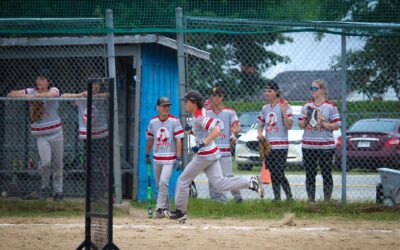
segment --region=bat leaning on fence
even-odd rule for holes
[[[147,192],[148,204],[148,218],[152,218],[153,216],[153,203],[152,194],[151,177],[151,168],[150,164],[147,164],[148,180]]]

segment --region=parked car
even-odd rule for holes
[[[239,137],[251,129],[251,126],[255,123],[260,112],[242,112],[239,116],[239,120],[241,125],[241,129],[238,136]]]
[[[372,170],[383,167],[400,169],[400,119],[374,118],[376,119],[363,119],[356,122],[346,131],[347,143],[347,161],[348,169],[355,168],[362,168]],[[339,167],[341,162],[342,137],[339,137],[335,157],[335,162]]]
[[[256,126],[254,123],[249,131],[248,131],[239,138],[236,147],[235,159],[239,170],[251,170],[255,166],[261,166],[261,161],[258,148],[257,131]],[[288,135],[289,145],[288,152],[287,163],[293,165],[302,165],[303,161],[302,152],[302,147],[301,143],[304,130],[299,127],[297,122],[301,112],[302,106],[292,106],[293,116],[293,124],[292,129],[288,130]],[[340,136],[340,129],[333,132],[335,140]],[[265,136],[265,130],[264,133]]]

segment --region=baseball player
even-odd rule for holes
[[[333,130],[337,130],[341,125],[341,121],[338,109],[335,104],[327,100],[328,88],[327,83],[322,80],[314,80],[310,87],[310,92],[312,96],[312,100],[304,104],[298,121],[299,127],[304,129],[302,144],[302,150],[305,170],[306,172],[306,188],[309,202],[315,202],[315,187],[318,164],[320,167],[323,180],[323,188],[324,198],[326,201],[330,200],[333,188],[332,167],[332,161],[335,150],[335,141],[333,135]]]
[[[146,163],[151,164],[150,155],[151,148],[153,151],[153,169],[158,189],[158,193],[156,209],[156,218],[165,218],[165,213],[169,208],[168,186],[174,165],[179,169],[182,168],[182,139],[184,135],[184,131],[178,118],[170,114],[170,109],[171,103],[169,97],[159,97],[156,104],[158,115],[150,120],[146,133],[147,142],[146,153]]]
[[[225,96],[225,92],[223,88],[219,86],[214,86],[211,90],[212,101],[210,107],[207,111],[207,116],[211,117],[217,121],[220,128],[221,132],[215,140],[215,142],[221,153],[220,163],[223,176],[228,178],[233,177],[232,167],[231,146],[231,136],[235,136],[232,134],[237,134],[240,130],[240,125],[239,120],[235,111],[231,108],[223,106],[223,101]],[[209,191],[211,199],[218,201],[223,202],[227,201],[227,197],[224,193],[218,192],[216,190],[209,181]],[[242,197],[239,190],[230,190],[236,202],[242,202]]]
[[[93,175],[91,190],[91,199],[98,201],[105,197],[105,193],[107,190],[107,170],[108,154],[107,150],[109,147],[108,132],[109,134],[108,127],[107,104],[106,99],[92,99],[92,142],[91,146],[92,156],[92,161],[97,168],[92,171]],[[68,93],[62,94],[61,97],[66,98],[85,98],[84,100],[72,102],[77,106],[78,110],[79,133],[79,137],[83,142],[85,152],[86,152],[87,126],[88,117],[87,116],[87,101],[86,99],[88,95],[87,90],[76,94]],[[93,97],[107,97],[109,93],[101,93],[101,83],[93,83],[92,88],[92,93]]]
[[[274,198],[275,202],[281,200],[281,186],[285,193],[288,200],[292,200],[292,195],[289,183],[284,173],[284,168],[285,170],[288,151],[288,131],[292,126],[292,120],[293,116],[291,107],[281,96],[280,90],[278,85],[275,81],[271,80],[266,83],[264,94],[268,102],[262,109],[257,119],[258,127],[258,134],[257,139],[261,139],[264,138],[263,131],[265,128],[265,135],[271,146],[271,151],[265,158],[265,165],[270,169]]]
[[[246,177],[242,176],[229,178],[223,176],[219,160],[221,156],[220,151],[213,140],[217,138],[221,131],[217,120],[206,116],[206,111],[203,107],[203,96],[197,91],[193,90],[186,93],[185,98],[185,111],[193,114],[192,124],[185,126],[185,130],[191,130],[195,137],[197,145],[191,149],[195,154],[190,163],[187,165],[178,179],[177,184],[175,202],[176,210],[170,212],[166,211],[167,216],[173,220],[184,222],[186,219],[189,191],[189,185],[201,171],[204,171],[212,185],[220,192],[224,191],[248,188],[257,192],[261,198],[265,195],[259,177]]]
[[[63,200],[63,156],[64,148],[62,124],[60,117],[58,113],[59,103],[56,101],[47,101],[40,104],[43,105],[43,109],[35,120],[32,120],[31,127],[31,133],[36,139],[40,160],[38,164],[38,169],[41,176],[41,186],[39,194],[39,199],[46,199],[50,194],[49,186],[52,161],[53,163],[53,195],[54,200]],[[50,87],[50,82],[46,75],[39,75],[36,80],[36,88],[29,88],[21,90],[14,90],[9,93],[7,97],[47,98],[59,97],[60,93],[59,89],[55,87]],[[34,107],[31,104],[31,109]]]

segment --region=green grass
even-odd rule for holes
[[[232,201],[224,204],[212,201],[208,199],[190,199],[189,204],[188,211],[191,217],[195,218],[218,219],[228,218],[245,219],[281,219],[285,214],[290,213],[295,214],[296,218],[307,219],[319,219],[330,218],[346,220],[400,221],[400,206],[391,208],[373,203],[349,203],[343,206],[340,202],[335,202],[310,204],[302,201],[284,202],[273,202],[266,200],[262,201],[256,200],[245,201],[239,204]],[[45,201],[27,201],[15,199],[0,199],[0,217],[69,217],[84,216],[84,203],[81,201],[65,201],[61,202]],[[147,210],[147,202],[141,202],[131,201],[131,206],[141,209]],[[119,216],[123,214],[118,208],[114,208],[115,216]]]
[[[0,217],[61,217],[65,217],[84,216],[85,206],[84,201],[61,201],[61,202],[33,200],[23,200],[11,198],[5,199],[0,199]],[[124,213],[120,209],[114,207],[114,215],[118,216]],[[106,207],[102,206],[101,205],[101,209]]]
[[[70,216],[84,216],[84,203],[80,202],[64,201],[60,202],[46,201],[32,200],[6,199],[0,199],[0,217],[8,216],[25,217],[30,217],[45,216],[49,217]]]
[[[245,201],[239,204],[232,201],[225,204],[216,202],[206,199],[190,199],[188,210],[190,217],[196,218],[219,219],[227,218],[248,219],[281,219],[286,213],[293,213],[296,218],[307,219],[318,219],[331,218],[347,220],[362,220],[385,221],[400,221],[400,206],[392,208],[372,203],[350,203],[346,205],[336,202],[331,202],[327,203],[323,202],[312,204],[303,201],[283,202],[259,201]],[[146,203],[131,202],[132,206],[145,209],[148,207]]]

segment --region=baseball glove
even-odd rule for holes
[[[313,128],[315,129],[319,125],[321,118],[321,114],[319,110],[313,108],[309,106],[307,108],[307,118],[306,122]]]
[[[265,157],[269,154],[271,150],[271,146],[269,142],[266,138],[263,138],[259,140],[259,150],[260,156],[263,162],[264,160],[265,162]]]
[[[33,123],[41,118],[44,111],[45,110],[44,103],[40,101],[35,101],[31,103],[31,119]]]

